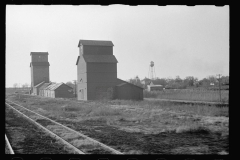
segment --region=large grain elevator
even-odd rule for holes
[[[76,62],[77,68],[77,90],[78,100],[84,100],[107,99],[131,99],[131,97],[135,97],[132,99],[142,100],[143,98],[142,93],[143,95],[143,88],[134,85],[127,82],[121,80],[117,78],[117,64],[118,62],[116,58],[113,54],[113,43],[110,41],[83,40],[80,40],[78,44],[79,50],[79,55]],[[118,96],[117,87],[120,93],[121,86],[123,86],[129,90],[134,89],[138,91],[137,96],[132,94],[136,93],[136,91],[126,93],[124,96]],[[122,95],[122,88],[121,90],[121,95]],[[124,86],[123,84],[128,84]],[[122,85],[116,86],[120,84]]]

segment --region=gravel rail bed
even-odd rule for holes
[[[5,154],[10,154],[10,151],[7,145],[6,140],[5,142]]]
[[[87,139],[87,138],[79,136],[76,136],[77,134],[61,126],[56,124],[51,121],[40,116],[36,114],[26,110],[13,103],[9,103],[11,106],[28,116],[36,122],[49,130],[60,137],[86,154],[113,154],[113,152],[109,150],[104,148],[100,145]],[[68,138],[72,136],[75,136],[75,138],[71,139]]]
[[[31,123],[22,117],[17,114],[12,110],[5,105],[6,106],[5,111],[6,118],[5,123],[5,130],[7,135],[9,139],[9,141],[16,155],[17,154],[70,154],[70,152],[65,150],[63,145],[61,144],[55,139],[51,137]],[[5,152],[7,151],[5,146]]]

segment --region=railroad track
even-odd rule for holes
[[[21,114],[16,110],[10,107],[6,107],[8,108],[5,108],[6,115],[5,120],[5,135],[9,138],[8,143],[5,139],[5,154],[11,154],[10,150],[9,152],[10,145],[14,154],[73,154],[77,153],[75,150],[63,142],[59,141],[58,137],[50,133],[45,131],[45,130],[26,118],[25,116]]]
[[[6,105],[13,110],[24,117],[31,122],[36,125],[50,135],[61,141],[63,143],[75,153],[80,154],[124,154],[104,144],[85,135],[81,133],[63,125],[53,120],[41,115],[22,106],[12,101],[8,100],[6,100]]]
[[[14,152],[12,148],[6,135],[5,133],[5,154],[10,154],[14,154]],[[6,153],[6,152],[7,152],[8,153]]]

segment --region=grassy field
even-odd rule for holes
[[[198,101],[217,102],[219,102],[220,100],[219,91],[215,90],[207,90],[189,89],[178,89],[180,90],[168,89],[170,90],[160,91],[153,91],[151,92],[144,90],[144,98],[151,98],[168,99],[181,100]],[[227,90],[222,90],[221,93],[221,101],[227,103],[229,99],[229,91]]]
[[[151,101],[125,101],[121,100],[105,101],[90,101],[86,102],[82,101],[74,101],[67,99],[56,99],[22,95],[20,97],[13,95],[9,95],[6,97],[42,114],[58,121],[97,139],[106,144],[115,146],[126,153],[157,153],[160,151],[151,147],[153,146],[161,148],[165,141],[169,140],[169,146],[163,150],[165,154],[214,154],[227,153],[228,151],[229,120],[228,107],[220,107],[203,105],[177,104],[171,102]],[[180,148],[187,145],[188,147]],[[119,138],[119,142],[115,140]],[[128,141],[132,141],[131,145]],[[155,143],[150,146],[151,143]],[[165,136],[163,140],[161,139]]]
[[[7,96],[8,95],[12,94],[16,92],[22,94],[30,93],[29,92],[30,89],[18,88],[5,88],[5,92]]]

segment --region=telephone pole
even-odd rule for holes
[[[74,82],[75,93],[75,97],[77,97],[77,92],[76,94],[77,91],[76,80],[73,80]]]
[[[218,78],[219,86],[219,90],[220,102],[221,104],[221,74],[216,75],[220,78]]]

